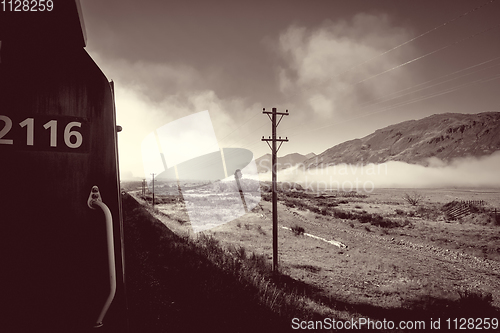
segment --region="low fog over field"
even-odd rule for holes
[[[466,158],[454,159],[450,163],[446,163],[436,158],[429,158],[429,166],[425,166],[395,161],[378,164],[359,165],[345,164],[333,165],[328,167],[304,170],[300,165],[278,172],[278,182],[300,182],[303,186],[314,190],[326,188],[337,189],[347,191],[354,190],[371,192],[375,188],[398,187],[402,188],[413,187],[446,187],[450,186],[463,187],[495,187],[500,186],[500,176],[498,170],[500,163],[500,151],[491,155],[479,158]],[[260,174],[260,181],[271,181],[271,172]]]

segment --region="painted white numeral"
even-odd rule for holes
[[[70,148],[77,148],[81,146],[83,142],[83,138],[81,133],[75,130],[71,130],[75,127],[82,127],[82,122],[71,122],[64,128],[64,143]],[[12,120],[8,116],[0,115],[0,121],[4,121],[4,126],[0,130],[0,144],[13,145],[13,139],[3,139],[3,137],[9,133],[12,128]],[[21,127],[27,127],[27,133],[26,146],[34,146],[34,118],[27,118],[19,124]],[[51,120],[42,126],[46,129],[50,129],[50,147],[57,147],[57,120]],[[73,141],[75,141],[73,144],[72,137],[74,137]]]
[[[50,146],[52,147],[56,147],[57,145],[57,122],[56,120],[52,120],[43,125],[45,129],[51,128],[50,137]]]
[[[28,146],[33,146],[34,142],[34,119],[32,118],[28,118],[23,121],[24,122],[19,123],[20,126],[23,127],[27,126],[27,141],[26,141]]]
[[[76,131],[71,131],[71,128],[76,126],[77,127],[81,127],[81,122],[71,122],[65,127],[64,134],[64,141],[66,145],[70,148],[77,148],[81,146],[82,144],[83,139],[81,133],[80,133]],[[76,137],[76,142],[72,143],[70,139],[72,136]]]
[[[0,144],[8,144],[12,145],[13,144],[13,140],[11,139],[2,139],[10,130],[12,127],[12,122],[10,118],[6,116],[0,115],[0,120],[2,120],[5,124],[5,126],[0,131]]]

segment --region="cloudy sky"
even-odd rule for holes
[[[152,130],[180,118],[208,109],[219,146],[250,149],[256,158],[271,151],[261,137],[272,134],[269,118],[262,114],[262,108],[288,109],[290,114],[278,126],[278,136],[288,136],[290,141],[282,146],[279,154],[321,152],[344,141],[365,136],[379,128],[410,119],[419,119],[436,113],[500,111],[500,28],[499,24],[500,0],[431,0],[397,1],[393,0],[225,1],[95,0],[81,0],[87,35],[87,50],[109,79],[115,82],[118,123],[124,128],[119,135],[121,175],[142,177],[141,142]]]

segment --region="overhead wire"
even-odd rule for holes
[[[442,81],[438,83],[430,85],[428,84],[440,79],[448,77],[465,71],[474,68],[487,64],[500,59],[500,57],[496,57],[491,59],[478,63],[456,71],[452,73],[445,74],[433,79],[429,80],[425,82],[414,85],[389,94],[366,103],[360,106],[359,109],[363,109],[372,106],[383,103],[403,97],[407,95],[413,94],[419,91],[431,88],[444,83],[451,82],[451,81],[489,69],[500,66],[500,63],[494,65],[479,69],[470,73],[465,74],[448,80]],[[299,127],[303,127],[303,124],[297,125],[285,128],[285,130],[293,129]],[[314,130],[329,127],[328,125],[313,129]],[[349,118],[347,121],[358,119],[358,116],[353,118]],[[395,97],[389,98],[388,97],[393,95],[397,95]],[[409,91],[403,94],[400,93],[407,91]],[[418,87],[422,87],[419,89],[414,89]],[[380,113],[378,111],[374,113]]]
[[[222,139],[217,139],[217,144],[215,144],[211,147],[214,151],[222,149],[220,146],[220,142],[227,138],[228,137],[233,133],[249,122],[257,116],[257,114],[254,114],[254,115],[247,119],[229,133],[225,135]],[[199,167],[204,167],[209,166],[212,164],[200,163],[196,164],[194,164],[190,165],[190,169],[196,166]],[[231,152],[228,154],[226,155],[231,155]],[[259,128],[263,126],[264,124],[259,127]],[[209,150],[211,150],[209,146]],[[252,134],[254,133],[249,133]],[[174,166],[169,166],[172,167]]]
[[[222,161],[221,156],[222,155],[216,154],[212,156],[208,156],[209,160],[207,161],[191,163],[182,167],[182,172],[189,174],[190,172],[194,172],[202,168],[208,168],[216,166],[221,165]],[[241,151],[233,150],[229,150],[224,153],[224,158],[226,162],[232,158],[239,156],[241,153]],[[237,141],[241,141],[244,138],[254,134],[253,131],[246,136]],[[234,143],[228,147],[222,147],[219,149],[229,148],[234,145]],[[254,142],[251,146],[256,146],[259,142]],[[249,121],[255,117],[254,115],[246,121]],[[257,128],[260,128],[267,124],[263,123],[263,124]],[[250,146],[247,146],[246,149],[250,150]],[[240,128],[243,124],[239,126]]]
[[[500,26],[500,24],[496,24],[496,25],[488,27],[488,28],[476,33],[455,41],[442,47],[415,58],[374,75],[368,77],[350,85],[352,87],[376,77],[386,73],[419,60],[443,50],[447,48],[458,44],[494,29]],[[466,12],[448,21],[413,38],[390,49],[384,52],[377,56],[367,60],[359,64],[354,66],[347,70],[342,73],[344,73],[348,71],[353,68],[357,67],[361,65],[388,53],[393,50],[405,45],[414,40],[430,33],[454,21],[482,8],[491,3],[495,2],[497,0],[491,0]],[[302,124],[286,128],[285,130],[298,127],[303,127],[303,122]],[[470,68],[484,64],[482,63],[470,66]],[[486,61],[489,62],[499,58],[496,58]],[[313,97],[312,99],[320,98],[318,97]],[[456,71],[459,72],[467,69]],[[412,87],[406,89],[412,89]],[[454,73],[448,75],[453,75]]]
[[[495,25],[481,31],[477,33],[473,34],[442,47],[420,56],[388,69],[352,84],[353,85],[357,85],[384,74],[407,65],[424,58],[430,55],[434,54],[447,48],[458,44],[462,42],[478,36],[479,35],[494,29],[500,27],[500,23]]]
[[[436,53],[454,45],[456,45],[465,41],[473,38],[479,35],[489,31],[499,26],[499,24],[493,26],[474,34],[468,36],[435,50],[423,55],[410,60],[402,64],[393,67],[349,85],[349,87],[354,87],[364,82],[414,62]],[[497,0],[491,0],[466,12],[439,25],[413,38],[390,49],[382,53],[375,57],[368,59],[361,63],[341,73],[345,73],[354,68],[366,63],[390,52],[396,49],[430,33],[446,25],[482,8],[496,1]],[[316,96],[311,98],[311,100],[315,100],[321,97],[320,96]],[[298,126],[303,127],[304,125],[303,123]],[[311,86],[308,90],[314,89]],[[344,91],[348,88],[344,88],[343,91]]]
[[[498,74],[492,78],[484,79],[480,79],[465,83],[461,85],[453,87],[443,91],[433,93],[425,96],[417,97],[411,100],[403,102],[382,108],[373,112],[366,113],[347,119],[343,121],[331,123],[327,125],[322,126],[306,131],[299,132],[294,134],[305,134],[318,131],[318,130],[327,128],[336,125],[348,122],[357,119],[388,111],[392,109],[411,104],[446,94],[459,90],[471,85],[479,83],[483,83],[498,79],[500,79],[500,74]]]
[[[495,80],[500,78],[500,74],[494,74],[494,77],[482,78],[478,79],[434,92],[422,96],[418,96],[409,100],[403,101],[387,106],[381,108],[375,111],[362,114],[345,120],[340,122],[331,123],[326,125],[303,131],[295,131],[294,135],[306,134],[361,118],[388,111],[400,107],[447,94],[460,90],[475,84],[480,84]],[[500,66],[500,63],[495,64],[490,66],[478,69],[472,72],[468,73],[446,80],[430,85],[428,83],[460,73],[470,69],[478,67],[492,62],[499,59],[500,57],[497,57],[472,65],[452,73],[445,74],[441,76],[399,91],[385,96],[376,100],[361,106],[359,109],[363,109],[370,106],[388,102],[412,94],[444,84],[479,72]],[[303,127],[303,125],[297,125],[295,126],[284,128],[285,131],[299,127]],[[387,99],[383,98],[400,93],[408,90],[410,91]],[[254,146],[261,142],[257,142],[251,145]],[[413,89],[419,87],[419,89]]]
[[[446,80],[430,85],[425,86],[419,89],[413,89],[436,80],[436,79],[429,80],[423,83],[419,84],[409,88],[406,88],[377,99],[373,101],[360,105],[360,108],[364,108],[387,102],[393,100],[421,91],[428,89],[462,78],[485,70],[494,68],[500,66],[500,63],[493,65],[465,74]],[[400,94],[396,96],[391,98],[386,97],[399,93],[411,89],[408,93]],[[446,77],[450,75],[448,74],[438,78]],[[459,70],[454,73],[460,72]]]
[[[425,32],[406,41],[395,46],[390,49],[383,52],[371,58],[365,60],[330,78],[339,77],[355,68],[374,60],[395,50],[418,39],[435,31],[447,25],[472,13],[498,0],[491,0],[476,7],[437,26]],[[385,73],[396,69],[410,63],[420,59],[413,59],[409,62],[384,71],[373,76],[376,77]],[[373,77],[369,77],[353,84],[356,85],[367,80],[371,79]],[[427,54],[420,57],[423,58],[431,54]],[[435,53],[441,50],[436,50],[431,53]],[[313,87],[309,87],[307,90],[313,89]],[[313,97],[313,100],[320,97]],[[457,43],[461,43],[461,40],[456,42]],[[483,31],[478,34],[480,34],[487,31]],[[452,46],[450,45],[444,48]],[[471,36],[468,37],[471,38]]]
[[[405,101],[384,107],[374,112],[367,113],[338,122],[315,128],[307,131],[296,132],[293,134],[305,134],[364,117],[383,112],[399,107],[446,94],[459,90],[476,83],[483,83],[500,78],[498,77],[486,79],[481,79],[427,95],[414,98],[408,101]],[[398,45],[358,64],[338,74],[339,76],[369,62],[374,60],[435,31],[484,7],[496,1],[497,0],[491,0],[466,12],[445,22]],[[500,24],[497,24],[481,31],[458,40],[432,51],[376,74],[351,84],[351,86],[355,86],[384,74],[402,67],[434,54],[455,45],[476,37],[500,26]],[[392,95],[421,86],[444,77],[450,76],[495,60],[500,58],[499,57],[474,65],[468,67],[416,85],[412,87],[403,89],[388,95]],[[373,101],[361,107],[363,108],[386,102],[445,83],[473,73],[469,73],[462,76],[445,81],[400,95],[395,97],[374,103]],[[220,141],[227,139],[240,128],[261,113],[255,113],[255,114],[229,133],[224,136]],[[266,124],[264,123],[258,127],[252,132],[232,143],[227,149],[242,141]],[[247,149],[262,143],[258,141],[246,146]],[[298,127],[303,127],[303,123],[302,125],[285,128],[285,130]],[[484,68],[475,72],[486,70]],[[385,96],[376,100],[379,100],[388,96]],[[496,65],[490,67],[499,66]]]
[[[426,31],[377,55],[358,64],[336,75],[339,76],[369,62],[381,57],[401,47],[410,43],[435,31],[474,12],[498,0],[491,0],[471,9],[464,13],[446,21],[445,22]],[[493,26],[453,42],[442,47],[415,58],[371,76],[350,85],[355,86],[384,74],[402,67],[441,51],[450,47],[458,44],[494,29],[500,26],[500,23]],[[224,137],[221,141],[225,139],[235,132],[247,122],[245,122],[237,128]],[[241,138],[235,142],[239,142],[250,135],[246,135],[245,137]],[[249,121],[259,114],[257,113],[246,121]],[[467,68],[470,68],[481,65],[480,63]],[[257,130],[263,126],[263,125],[255,129]],[[464,69],[457,72],[467,70]],[[452,75],[456,72],[449,74]],[[319,97],[313,97],[314,99]],[[303,124],[299,125],[303,127]],[[252,144],[253,147],[256,144]]]
[[[408,90],[424,85],[437,80],[443,78],[457,74],[467,70],[473,68],[492,62],[500,59],[500,57],[497,57],[490,59],[470,66],[456,71],[451,73],[445,74],[437,78],[432,79],[418,84],[413,86],[396,91],[375,99],[375,101],[381,99],[386,98],[389,96],[397,94],[402,92]],[[495,67],[499,65],[500,64],[497,64],[492,66],[477,70],[477,71],[467,74],[463,75],[463,76],[467,75]],[[363,107],[367,104],[372,105],[372,101],[360,105]]]
[[[491,0],[470,10],[441,24],[431,29],[400,44],[375,56],[360,63],[351,67],[345,71],[340,73],[340,75],[349,71],[364,64],[374,60],[384,55],[401,47],[414,41],[447,25],[472,13],[498,0]]]
[[[258,114],[259,113],[255,113],[254,115],[245,121],[241,124],[234,128],[234,130],[229,133],[223,137],[224,138],[218,140],[219,142],[223,141],[227,138],[232,134],[242,127],[242,126],[246,124],[251,120],[255,118]]]

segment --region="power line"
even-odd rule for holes
[[[399,98],[406,95],[422,90],[432,87],[433,86],[429,86],[418,90],[411,90],[418,87],[443,78],[454,75],[467,70],[487,64],[500,59],[500,57],[496,57],[485,61],[483,61],[451,73],[446,74],[419,84],[406,88],[400,90],[379,98],[374,101],[369,102],[361,106],[361,108],[364,108],[389,101],[395,99]],[[500,64],[495,64],[495,65],[487,67],[465,75],[459,76],[461,77],[491,68],[498,66]],[[400,93],[409,89],[409,92],[405,94],[401,95],[395,97],[390,99],[386,99],[387,97],[396,94]],[[287,127],[286,130],[288,130],[299,127],[303,127],[304,124],[300,124],[292,127]],[[381,99],[385,99],[384,100],[378,102],[374,102]],[[352,119],[357,119],[356,117]],[[460,77],[454,78],[456,79]]]
[[[353,86],[362,83],[391,71],[397,69],[414,62],[424,58],[430,55],[434,54],[447,48],[453,46],[462,42],[478,36],[479,35],[494,29],[500,26],[500,23],[474,34],[468,36],[435,50],[423,55],[410,60],[402,64],[393,67],[376,74],[352,84]]]
[[[482,8],[496,1],[497,0],[491,0],[470,10],[441,24],[390,49],[376,56],[366,60],[352,67],[337,75],[338,76],[380,57],[384,56],[390,52],[410,43],[435,31]],[[419,60],[443,50],[454,45],[461,43],[500,26],[500,23],[484,30],[461,39],[440,48],[396,66],[352,84],[354,86],[409,64]],[[362,115],[364,117],[372,114],[386,111],[390,109],[414,103],[458,90],[470,85],[470,83],[439,93],[421,97],[384,108],[373,113]],[[225,136],[221,141],[226,139],[251,120],[257,116],[255,114]],[[408,93],[386,100],[375,103],[371,103],[363,107],[371,106],[399,98],[409,94]],[[402,91],[409,89],[413,89],[418,86],[422,85],[437,79],[433,79],[410,88],[407,88],[391,94],[390,95],[398,94]],[[233,146],[254,133],[249,133],[232,144],[228,148]],[[486,81],[482,80],[474,81],[484,83],[497,78],[493,78]],[[430,86],[409,93],[412,93],[433,87]],[[326,126],[314,129],[315,130],[328,127],[335,124],[331,124]],[[453,75],[458,72],[455,72],[441,77]],[[266,125],[263,124],[254,130],[254,131]],[[252,147],[258,144],[258,142],[249,145]],[[355,117],[346,121],[359,118]],[[468,68],[458,71],[459,72],[468,69]],[[480,64],[469,67],[479,66]],[[442,82],[435,85],[444,83]]]
[[[214,162],[204,163],[192,163],[182,169],[185,172],[192,172],[197,170],[202,167],[204,168],[212,166],[219,164],[220,160],[218,156],[214,156],[214,157],[210,159]],[[163,164],[164,170],[171,169],[167,167],[164,156],[162,148],[160,144],[159,139],[157,136],[156,131],[154,131],[155,135],[157,138],[156,142],[158,146]],[[240,125],[228,134],[221,140],[223,140],[236,131],[244,125],[250,121],[255,118],[258,113],[257,113],[246,120]],[[233,152],[229,151],[228,153],[225,153],[225,159],[232,157],[233,154],[238,154],[238,152]],[[222,149],[224,148],[219,148],[219,144],[213,146],[214,150],[216,148]],[[259,128],[263,127],[265,124],[264,122]],[[254,134],[255,130],[248,134]]]
[[[257,116],[258,114],[256,113],[251,117],[238,126],[232,131],[226,135],[221,139],[217,140],[219,141],[219,144],[222,140],[223,141],[227,138],[232,134],[235,132],[244,125]]]
[[[415,90],[412,89],[449,76],[498,60],[500,57],[496,57],[491,59],[475,64],[454,72],[443,75],[439,77],[390,94],[362,106],[359,108],[364,108],[397,99],[410,94],[437,86],[437,85],[452,81],[456,79],[499,66],[500,64],[497,64],[471,72],[449,80],[443,81],[439,83]],[[392,109],[410,104],[416,103],[421,101],[453,92],[474,84],[485,83],[498,78],[497,76],[494,76],[473,81],[449,88],[448,89],[418,97],[392,105],[384,107],[373,112],[366,113],[346,120],[342,122],[338,122],[331,124],[319,127],[303,132],[293,132],[296,134],[303,134],[308,133],[357,119],[371,115],[387,111]],[[392,98],[383,100],[376,102],[378,100],[407,90],[411,90],[409,92]],[[286,128],[285,130],[288,130],[299,127],[303,127],[303,124]]]
[[[340,76],[360,66],[378,58],[391,52],[422,37],[431,33],[443,27],[480,9],[498,0],[491,0],[470,10],[439,25],[431,29],[396,46],[362,62],[353,66],[334,76],[332,78]],[[439,49],[420,57],[416,58],[387,70],[357,82],[351,85],[353,86],[388,72],[396,69],[413,62],[432,54],[441,51],[441,49]],[[443,48],[443,49],[459,43],[465,40],[476,36],[474,35],[469,37],[462,40],[460,40],[454,43]],[[477,34],[483,33],[492,29],[492,28],[485,30]],[[320,97],[314,97],[311,99],[316,99]],[[310,87],[307,89],[310,90],[314,88]]]
[[[497,73],[492,77],[478,79],[468,82],[436,92],[434,92],[405,101],[386,106],[373,112],[366,113],[346,120],[341,122],[331,123],[327,125],[318,127],[305,131],[294,132],[295,135],[305,134],[318,131],[319,130],[368,116],[388,111],[400,107],[447,94],[460,90],[472,85],[486,83],[500,78],[500,77]],[[468,75],[474,74],[478,72],[500,66],[500,64],[496,64],[446,81],[439,82],[433,85],[418,89],[399,96],[394,97],[390,99],[377,102],[362,106],[361,108],[364,108],[397,99],[410,94],[437,86],[444,83],[449,82]],[[446,75],[417,85],[412,87],[401,90],[408,90],[427,83],[431,81],[434,81],[440,78],[449,76],[456,73],[499,59],[500,57],[489,60]],[[284,130],[288,130],[299,127],[303,125],[295,125],[297,126],[288,127]],[[254,146],[258,143],[255,143],[250,146]]]
[[[384,52],[362,62],[356,65],[351,67],[337,76],[339,76],[351,70],[369,62],[378,58],[392,51],[397,49],[418,39],[443,27],[446,25],[451,23],[461,18],[488,5],[497,0],[491,0],[487,2],[468,11],[441,24],[431,29],[396,46]]]
[[[260,125],[260,126],[256,128],[252,131],[246,135],[237,140],[227,147],[225,148],[230,148],[234,146],[235,144],[240,142],[244,139],[252,135],[255,135],[255,132],[260,129],[266,125],[266,123],[265,122]]]
[[[262,125],[256,128],[252,131],[232,144],[226,147],[220,148],[222,149],[235,147],[236,143],[240,142],[244,139],[252,135],[255,135],[255,132],[259,129],[263,127],[267,123],[263,123]],[[199,164],[193,164],[190,168],[185,170],[189,170],[193,171],[197,169],[199,167],[208,167],[217,165],[220,161],[216,160],[213,162],[208,164],[204,163],[203,165]],[[239,152],[235,151],[228,151],[227,153],[223,153],[227,161],[228,160],[232,157],[239,154]],[[260,141],[256,141],[249,145],[244,145],[244,147],[237,147],[239,148],[243,148],[247,149],[251,151],[250,147],[254,147],[260,144]]]
[[[428,85],[428,83],[447,77],[460,73],[465,71],[494,61],[500,59],[500,57],[496,57],[467,67],[457,71],[443,75],[439,77],[393,93],[361,106],[361,108],[364,108],[387,102],[421,91],[470,75],[489,69],[500,66],[500,63],[490,66],[447,80],[436,83],[432,85]],[[397,103],[384,107],[373,112],[368,113],[340,122],[319,127],[306,131],[295,132],[295,134],[303,134],[312,132],[363,117],[379,113],[388,111],[392,109],[415,103],[432,98],[451,93],[475,84],[479,84],[498,79],[498,76],[479,79],[442,90]],[[382,100],[385,97],[400,93],[409,90],[409,92],[388,99]],[[295,125],[297,126],[287,127],[286,130],[304,126],[302,125]],[[246,148],[255,146],[259,143],[257,141]],[[424,87],[415,90],[414,88],[424,86]]]
[[[500,24],[497,24],[481,31],[463,38],[455,41],[442,47],[423,55],[410,60],[402,64],[393,67],[359,81],[348,86],[353,87],[364,82],[377,77],[381,75],[409,64],[441,51],[445,49],[458,44],[494,29],[500,26]],[[341,73],[341,74],[346,72],[365,63],[388,53],[393,50],[406,44],[416,39],[424,36],[440,28],[469,14],[482,8],[491,3],[497,0],[492,0],[474,8],[465,13],[445,22],[444,23],[417,36],[384,52],[377,56],[367,60],[359,64],[354,66],[347,70]],[[319,99],[319,96],[315,97],[312,97],[311,100]],[[302,124],[294,127],[303,127],[304,124]],[[479,66],[483,63],[472,66],[470,67]],[[499,58],[495,58],[488,61],[492,61]],[[308,90],[312,90],[312,87],[309,87]],[[463,69],[458,72],[462,71],[467,69]],[[411,90],[413,88],[406,88]],[[452,75],[455,73],[447,74]],[[345,90],[345,88],[339,91]]]
[[[336,125],[344,123],[357,119],[376,114],[384,112],[399,107],[404,106],[439,96],[453,92],[461,89],[467,86],[474,84],[481,83],[485,83],[493,80],[500,79],[500,75],[497,74],[497,76],[491,78],[485,79],[480,79],[470,82],[451,88],[447,90],[416,98],[412,100],[403,102],[380,109],[374,112],[367,113],[351,118],[345,120],[345,121],[333,123],[306,131],[300,132],[295,132],[295,134],[305,134],[313,132]]]
[[[497,0],[491,0],[447,21],[396,46],[358,64],[353,66],[336,76],[338,76],[380,57],[385,55],[392,51],[412,42],[433,32],[476,11],[496,1]],[[432,51],[386,70],[352,84],[350,86],[355,86],[384,74],[412,63],[448,48],[483,34],[500,26],[500,24],[498,24],[458,40]],[[225,139],[238,130],[238,129],[256,116],[256,114],[242,124],[225,136],[221,141]],[[440,96],[435,94],[427,98],[426,97],[418,99],[415,102],[433,97]],[[239,142],[253,133],[249,133],[249,134],[242,138],[235,142]],[[371,105],[390,101],[388,100],[377,103],[371,103]],[[451,92],[461,88],[455,89],[444,93]],[[391,99],[396,99],[405,95],[400,96]],[[260,129],[263,125],[262,125],[254,130]],[[234,143],[228,147],[234,146]],[[430,87],[419,89],[422,90]],[[414,102],[408,102],[407,104],[412,103]],[[452,75],[455,73],[447,74]],[[253,146],[257,144],[252,144]]]
[[[221,162],[219,155],[215,156],[214,154],[213,161],[208,161],[208,163],[193,163],[188,165],[188,166],[183,168],[183,172],[192,172],[202,167],[204,168],[211,167],[215,166]],[[224,153],[225,160],[230,160],[231,157],[237,156],[240,153],[236,151],[229,151]],[[256,130],[262,128],[267,123],[263,123],[263,124],[236,142],[238,142],[247,137],[251,135],[255,135]],[[257,141],[245,148],[251,150],[247,147],[255,146],[261,142]],[[219,148],[221,149],[234,147],[235,143],[227,147]]]
[[[500,59],[500,57],[496,57],[470,66],[456,71],[451,73],[445,74],[436,78],[432,79],[416,85],[406,88],[400,90],[378,98],[374,101],[381,99],[382,99],[395,94],[421,86],[437,80],[443,78],[454,75],[467,70],[473,68],[492,62],[496,60]],[[498,66],[499,64],[497,64],[492,66],[477,70],[477,71],[460,76],[457,78],[461,77],[475,73]],[[364,104],[371,104],[373,101],[369,102]],[[364,105],[361,106],[364,107]]]
[[[478,65],[471,66],[467,68],[433,79],[427,81],[408,88],[407,88],[394,92],[383,97],[378,98],[373,101],[364,104],[359,107],[363,108],[367,108],[366,107],[387,102],[393,100],[400,98],[407,95],[411,94],[434,87],[439,85],[459,79],[485,70],[494,68],[495,67],[500,66],[500,63],[494,65],[483,68],[469,73],[458,76],[454,78],[443,81],[430,85],[425,86],[419,89],[414,88],[425,85],[429,83],[445,77],[447,77],[452,75],[466,70],[477,66]],[[388,99],[381,100],[395,94],[400,94],[396,96]],[[410,90],[409,92],[402,94],[399,93]],[[495,59],[500,59],[499,57]],[[410,89],[415,89],[411,90]]]

